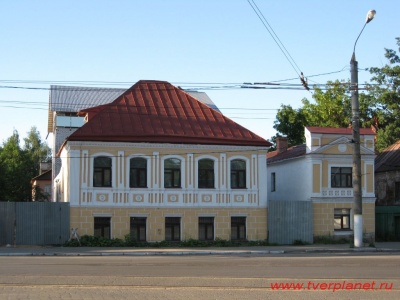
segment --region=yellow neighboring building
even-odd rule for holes
[[[229,240],[263,240],[267,238],[267,222],[266,153],[271,144],[175,86],[163,81],[139,81],[111,103],[79,112],[85,117],[86,123],[67,138],[59,152],[62,162],[61,170],[55,181],[56,201],[70,202],[71,227],[77,228],[80,235],[86,234],[114,238],[122,238],[127,235],[139,241],[175,241],[191,239],[212,240],[219,238]]]
[[[268,178],[270,182],[268,189],[268,201],[308,201],[312,203],[311,210],[307,212],[312,220],[312,236],[316,237],[327,236],[349,236],[353,234],[353,197],[352,174],[352,128],[333,128],[305,127],[306,144],[288,148],[287,138],[280,138],[276,141],[278,150],[268,153]],[[375,238],[375,201],[374,178],[374,139],[375,133],[370,129],[361,129],[361,149],[363,220],[363,227],[364,235],[369,238]]]

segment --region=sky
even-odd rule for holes
[[[21,0],[17,1],[3,1],[0,10],[0,145],[17,130],[22,141],[32,126],[36,126],[43,140],[51,144],[52,135],[47,132],[49,89],[51,84],[128,88],[139,80],[163,80],[184,88],[190,88],[207,93],[224,115],[264,138],[269,139],[276,133],[273,126],[277,111],[281,105],[290,105],[294,108],[300,107],[302,98],[312,99],[312,92],[299,87],[299,73],[303,72],[310,86],[336,80],[348,81],[350,77],[349,65],[355,41],[363,26],[368,10],[375,9],[377,13],[373,21],[367,24],[356,46],[356,56],[359,66],[359,83],[369,82],[371,76],[365,69],[371,67],[381,67],[387,63],[384,48],[398,50],[395,38],[400,36],[399,1],[346,0],[326,1],[319,0],[289,1],[254,0],[251,7],[248,0],[148,0],[144,1],[132,0],[71,0],[65,1]],[[268,85],[266,89],[241,88],[242,83],[273,82],[281,85]],[[254,10],[254,2],[265,19],[264,25]]]

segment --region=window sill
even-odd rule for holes
[[[353,235],[353,230],[349,229],[351,230],[334,230],[334,235],[340,236],[344,236]]]

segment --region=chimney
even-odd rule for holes
[[[276,144],[277,152],[280,153],[286,151],[288,147],[288,141],[287,137],[277,137],[276,140]]]

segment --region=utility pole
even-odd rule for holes
[[[376,11],[374,10],[370,10],[367,15],[366,21],[354,44],[353,52],[350,63],[351,81],[351,93],[352,115],[353,156],[352,178],[353,190],[353,200],[354,210],[353,214],[354,218],[354,247],[363,247],[363,228],[362,205],[362,194],[361,171],[360,133],[360,128],[359,119],[360,119],[358,91],[358,62],[356,61],[355,52],[356,44],[366,25],[374,18]]]

